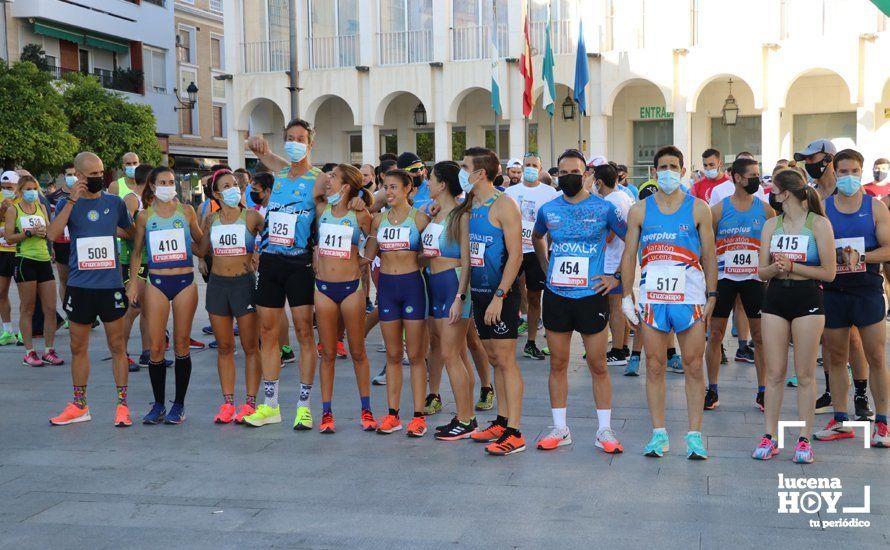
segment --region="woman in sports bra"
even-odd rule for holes
[[[171,168],[160,166],[151,171],[143,191],[142,200],[144,210],[138,214],[130,264],[130,281],[126,290],[130,303],[139,303],[139,291],[135,282],[140,269],[143,249],[147,249],[148,283],[141,306],[146,317],[150,342],[149,374],[154,395],[154,402],[150,411],[143,419],[144,424],[156,424],[162,421],[169,424],[179,424],[185,419],[184,402],[191,372],[191,359],[189,354],[190,334],[198,300],[194,276],[192,243],[200,242],[202,235],[193,206],[181,204],[177,199],[176,180]],[[166,366],[164,362],[165,332],[171,309],[173,313],[173,340],[175,356],[174,366],[176,389],[172,407],[168,413],[164,405],[165,397]]]
[[[362,189],[362,173],[352,165],[340,164],[333,171],[326,184],[325,201],[316,205],[317,231],[314,265],[316,273],[314,303],[321,350],[321,363],[320,378],[323,410],[320,433],[334,433],[335,425],[331,405],[341,317],[345,325],[361,403],[360,417],[363,431],[375,431],[378,426],[370,408],[370,368],[365,348],[365,294],[361,281],[361,260],[359,246],[362,237],[370,231],[372,216],[367,210],[355,211],[348,207],[353,198],[360,197],[366,204],[370,204],[370,194]]]
[[[402,429],[399,411],[402,382],[402,348],[407,344],[407,353],[410,365],[414,417],[408,425],[407,434],[413,437],[422,437],[426,432],[426,424],[423,412],[426,381],[425,350],[423,345],[427,306],[426,289],[421,275],[418,255],[421,249],[421,234],[429,224],[429,218],[411,206],[408,200],[414,181],[406,171],[396,169],[386,172],[383,188],[387,203],[387,211],[375,215],[366,246],[366,257],[371,260],[378,254],[382,262],[377,286],[379,319],[386,349],[386,372],[389,413],[381,422],[377,430],[380,434],[388,434]]]
[[[260,383],[261,373],[259,350],[259,329],[254,298],[255,278],[252,260],[256,236],[263,229],[264,219],[258,211],[244,207],[239,184],[229,169],[218,169],[208,179],[208,188],[222,207],[204,218],[197,254],[201,257],[212,255],[213,259],[207,285],[205,305],[217,344],[217,366],[223,398],[223,402],[214,418],[215,423],[224,424],[232,422],[242,423],[244,417],[254,413],[256,409],[256,398]],[[246,395],[245,400],[236,412],[234,396],[236,379],[234,325],[237,318],[240,339],[245,357],[245,377]]]
[[[816,190],[808,186],[800,172],[788,168],[774,175],[771,202],[779,205],[782,213],[764,223],[759,254],[759,277],[768,282],[762,313],[762,329],[766,372],[765,411],[765,434],[752,455],[754,459],[767,460],[778,454],[777,427],[782,404],[789,343],[794,342],[794,367],[798,382],[798,416],[806,425],[801,428],[793,459],[797,463],[813,463],[813,453],[809,440],[813,430],[816,396],[816,356],[825,322],[821,282],[833,280],[836,272],[834,236],[830,222],[824,217],[820,200]]]

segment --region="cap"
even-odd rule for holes
[[[423,167],[423,163],[419,156],[412,152],[404,152],[398,156],[396,164],[397,168],[405,170],[409,170]]]
[[[594,155],[588,159],[587,164],[588,167],[596,167],[608,163],[607,159],[603,156],[599,155]]]
[[[516,158],[512,158],[507,162],[506,166],[508,169],[514,167],[519,166],[517,167],[522,167],[522,163],[520,159]]]
[[[835,145],[830,140],[824,139],[819,139],[810,143],[801,151],[794,153],[794,160],[799,162],[803,160],[807,157],[817,153],[822,152],[834,156],[837,152]]]
[[[9,170],[4,172],[0,176],[0,182],[9,182],[17,184],[19,180],[19,176],[17,172]]]

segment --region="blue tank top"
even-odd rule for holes
[[[325,223],[335,225],[344,226],[352,228],[351,244],[358,247],[362,236],[362,233],[355,211],[351,209],[348,210],[346,215],[342,217],[335,216],[332,211],[332,206],[328,204],[322,214],[318,221],[318,227]]]
[[[804,225],[801,229],[799,235],[808,237],[808,241],[805,260],[801,262],[805,265],[812,266],[820,265],[821,262],[817,245],[813,230],[813,226],[815,218],[815,214],[808,212]],[[784,213],[778,216],[777,224],[773,234],[774,238],[780,235],[786,235],[784,228]],[[780,252],[775,245],[775,239],[771,245],[771,253],[775,253]]]
[[[239,216],[234,222],[226,224],[221,221],[219,215],[215,216],[211,226],[211,248],[214,256],[241,256],[253,253],[256,239],[248,230],[246,223],[247,210],[242,208]]]
[[[441,222],[432,222],[427,225],[421,237],[425,257],[439,257],[459,260],[461,257],[461,247],[459,241],[452,240],[449,236],[449,223],[450,215],[446,215]]]
[[[148,269],[158,269],[184,267],[192,267],[192,253],[190,229],[188,220],[185,215],[181,204],[177,203],[174,213],[168,218],[159,216],[152,206],[146,209],[145,246],[148,253]]]
[[[419,251],[421,247],[420,233],[417,227],[416,220],[417,208],[411,208],[405,219],[400,223],[396,225],[391,224],[388,217],[388,212],[383,214],[381,221],[378,227],[377,237],[380,253],[404,250]]]
[[[498,191],[484,203],[472,209],[469,224],[469,231],[471,266],[471,289],[472,293],[483,295],[492,295],[500,283],[502,278],[507,256],[503,230],[492,225],[489,218],[491,206],[503,193]]]
[[[716,250],[718,262],[718,278],[737,281],[750,280],[759,280],[757,273],[759,264],[760,237],[766,218],[763,202],[755,197],[750,208],[745,211],[740,211],[735,208],[730,197],[722,199],[722,215],[717,224],[716,235]]]
[[[262,233],[260,246],[263,253],[300,258],[306,261],[311,261],[311,242],[315,217],[314,185],[320,170],[314,167],[297,178],[288,178],[289,167],[285,167],[276,176],[267,208],[265,226]]]
[[[870,196],[863,194],[860,209],[856,212],[848,214],[838,211],[835,204],[836,196],[830,196],[825,201],[825,213],[832,225],[835,238],[835,248],[842,248],[848,245],[866,252],[879,248],[873,214],[873,202]],[[883,278],[880,273],[880,265],[872,263],[850,268],[841,265],[837,266],[837,275],[833,282],[823,284],[826,290],[835,290],[839,291],[852,290],[862,292],[883,294]]]

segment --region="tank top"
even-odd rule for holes
[[[211,231],[210,240],[213,256],[241,256],[252,254],[254,250],[255,238],[248,230],[246,224],[246,210],[242,208],[237,219],[231,223],[223,223],[217,213],[211,224]]]
[[[123,199],[132,192],[126,183],[126,177],[121,177],[117,180],[118,186],[118,196]]]
[[[416,220],[417,208],[411,208],[405,219],[399,225],[394,225],[390,223],[387,213],[384,213],[378,228],[377,237],[380,253],[384,252],[406,250],[419,251],[421,247],[420,244],[420,234],[417,227]]]
[[[129,265],[131,253],[133,246],[133,240],[118,238],[117,240],[118,244],[120,261],[122,265]],[[137,208],[136,213],[137,213],[143,210],[141,196],[129,190],[126,194],[127,196],[132,193],[137,198]],[[143,249],[143,263],[145,263],[145,257],[146,251]],[[119,182],[123,182],[122,178]]]
[[[311,241],[316,212],[315,208],[314,187],[320,168],[313,167],[304,174],[296,178],[288,178],[289,166],[282,169],[276,176],[267,208],[265,225],[261,238],[261,252],[268,254],[299,258],[307,262],[311,262]]]
[[[872,209],[873,205],[871,196],[863,194],[859,211],[848,214],[839,212],[835,204],[836,195],[825,199],[825,213],[832,225],[835,238],[835,248],[850,246],[861,254],[879,248]],[[861,292],[883,294],[883,278],[880,273],[880,264],[867,264],[863,262],[856,266],[837,265],[837,277],[832,282],[824,284],[825,290],[854,290]]]
[[[461,259],[461,249],[460,242],[451,240],[449,236],[449,214],[444,217],[440,222],[432,222],[427,225],[421,237],[423,248],[423,255],[426,257],[439,257],[453,259]]]
[[[718,222],[716,233],[716,250],[718,261],[718,278],[736,281],[758,280],[760,237],[766,218],[763,202],[755,197],[750,208],[745,211],[740,211],[734,207],[730,197],[722,199],[722,216]]]
[[[35,235],[27,238],[16,244],[16,256],[42,262],[50,261],[51,257],[47,245],[46,239]],[[22,209],[20,200],[13,203],[16,210],[16,233],[23,233],[27,229],[40,225],[47,226],[47,220],[43,213],[39,202],[35,202],[36,209],[34,214],[28,214]]]
[[[363,235],[354,210],[348,209],[346,215],[342,217],[335,216],[332,211],[333,207],[328,203],[318,221],[318,250],[319,256],[347,259],[351,257],[353,246],[359,247]]]
[[[770,243],[770,254],[783,254],[793,261],[810,266],[821,265],[817,244],[813,231],[813,226],[816,215],[809,211],[800,233],[796,235],[785,234],[784,225],[784,213],[778,216],[777,224]]]
[[[158,215],[152,206],[146,209],[145,246],[148,252],[148,269],[156,269],[186,267],[192,267],[192,261],[191,238],[189,228],[189,223],[185,215],[181,204],[177,203],[176,208],[172,216],[165,218]]]
[[[502,278],[507,256],[503,230],[492,225],[489,216],[491,206],[503,193],[497,192],[482,204],[472,208],[469,224],[469,231],[471,266],[471,293],[485,295],[492,295],[500,283]]]
[[[669,215],[662,212],[654,197],[646,198],[646,208],[640,235],[641,260],[640,303],[663,304],[687,304],[702,305],[706,303],[704,274],[701,264],[701,243],[694,217],[695,198],[687,194],[677,211]]]

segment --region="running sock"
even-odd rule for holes
[[[34,349],[33,348],[29,349],[26,348],[26,355],[27,355],[34,351]]]
[[[627,357],[630,355],[630,351],[628,347],[629,346],[623,346],[622,349],[623,354],[626,358]]]
[[[848,414],[845,412],[835,412],[834,414],[834,418],[837,423],[841,423],[849,420]]]
[[[73,402],[78,408],[82,409],[87,407],[86,398],[86,385],[81,386],[75,385],[73,387]]]
[[[553,408],[551,409],[554,426],[557,428],[566,428],[566,408]]]
[[[234,394],[223,394],[225,404],[234,405]]]
[[[882,423],[887,424],[887,416],[885,415],[876,415],[875,418],[875,422],[878,423]]]
[[[641,355],[641,351],[636,351],[636,350],[631,352],[631,357],[640,357]]]
[[[718,384],[708,384],[708,389],[715,392],[716,394],[718,391]]]
[[[256,395],[251,395],[247,394],[245,400],[245,404],[254,408],[255,410],[256,406],[256,402],[257,398]]]
[[[667,349],[667,358],[669,359],[677,355],[676,348],[675,348],[672,347]]]
[[[610,423],[611,419],[611,409],[596,409],[596,411],[598,422],[598,431],[611,427]]]
[[[424,415],[422,411],[414,411],[413,417],[416,418],[420,417],[424,417]]]
[[[117,390],[117,404],[127,406],[127,398],[128,388],[127,384],[122,386],[116,386]]]
[[[810,442],[808,438],[801,436],[800,438],[799,436],[798,442],[803,442],[808,443]]]
[[[623,350],[620,348],[611,347],[610,353],[614,356],[619,357],[623,357],[624,355]]]
[[[496,424],[506,427],[508,422],[508,420],[505,416],[497,415],[495,421]]]
[[[653,434],[660,434],[667,435],[667,433],[666,428],[654,428],[653,430]]]
[[[174,364],[175,382],[175,395],[174,402],[183,405],[188,388],[192,367],[190,354],[182,357],[176,355]]]
[[[746,339],[738,338],[737,340],[738,344],[738,348],[740,351],[745,350],[748,348],[748,340]]]
[[[757,388],[758,393],[765,392],[765,386],[758,386],[758,390]]]
[[[367,396],[360,396],[361,405],[361,409],[364,410],[369,410],[371,409],[370,402],[370,397],[369,395]]]
[[[330,401],[328,402],[323,402],[323,413],[332,413],[331,403]]]
[[[701,436],[701,432],[699,431],[688,431],[687,435],[696,435]]]
[[[154,398],[154,402],[163,405],[165,401],[166,364],[162,358],[160,361],[154,361],[150,360],[148,368]]]
[[[862,380],[854,380],[855,394],[856,397],[866,396],[868,383],[868,379],[864,379]]]
[[[392,416],[399,417],[399,409],[388,408],[389,413],[388,414]]]
[[[14,329],[13,328],[12,322],[4,322],[2,323],[3,327],[3,331],[11,333],[13,333]]]
[[[521,437],[521,433],[518,429],[507,426],[504,433],[502,437],[505,438],[511,436]]]
[[[264,380],[264,388],[265,404],[268,406],[274,408],[279,406],[278,401],[279,379],[274,380]]]
[[[829,374],[827,369],[823,371],[824,375],[825,383],[826,386],[825,393],[830,394],[830,379]]]
[[[300,383],[300,394],[297,406],[300,407],[310,407],[310,398],[312,386],[311,384],[306,384]]]

